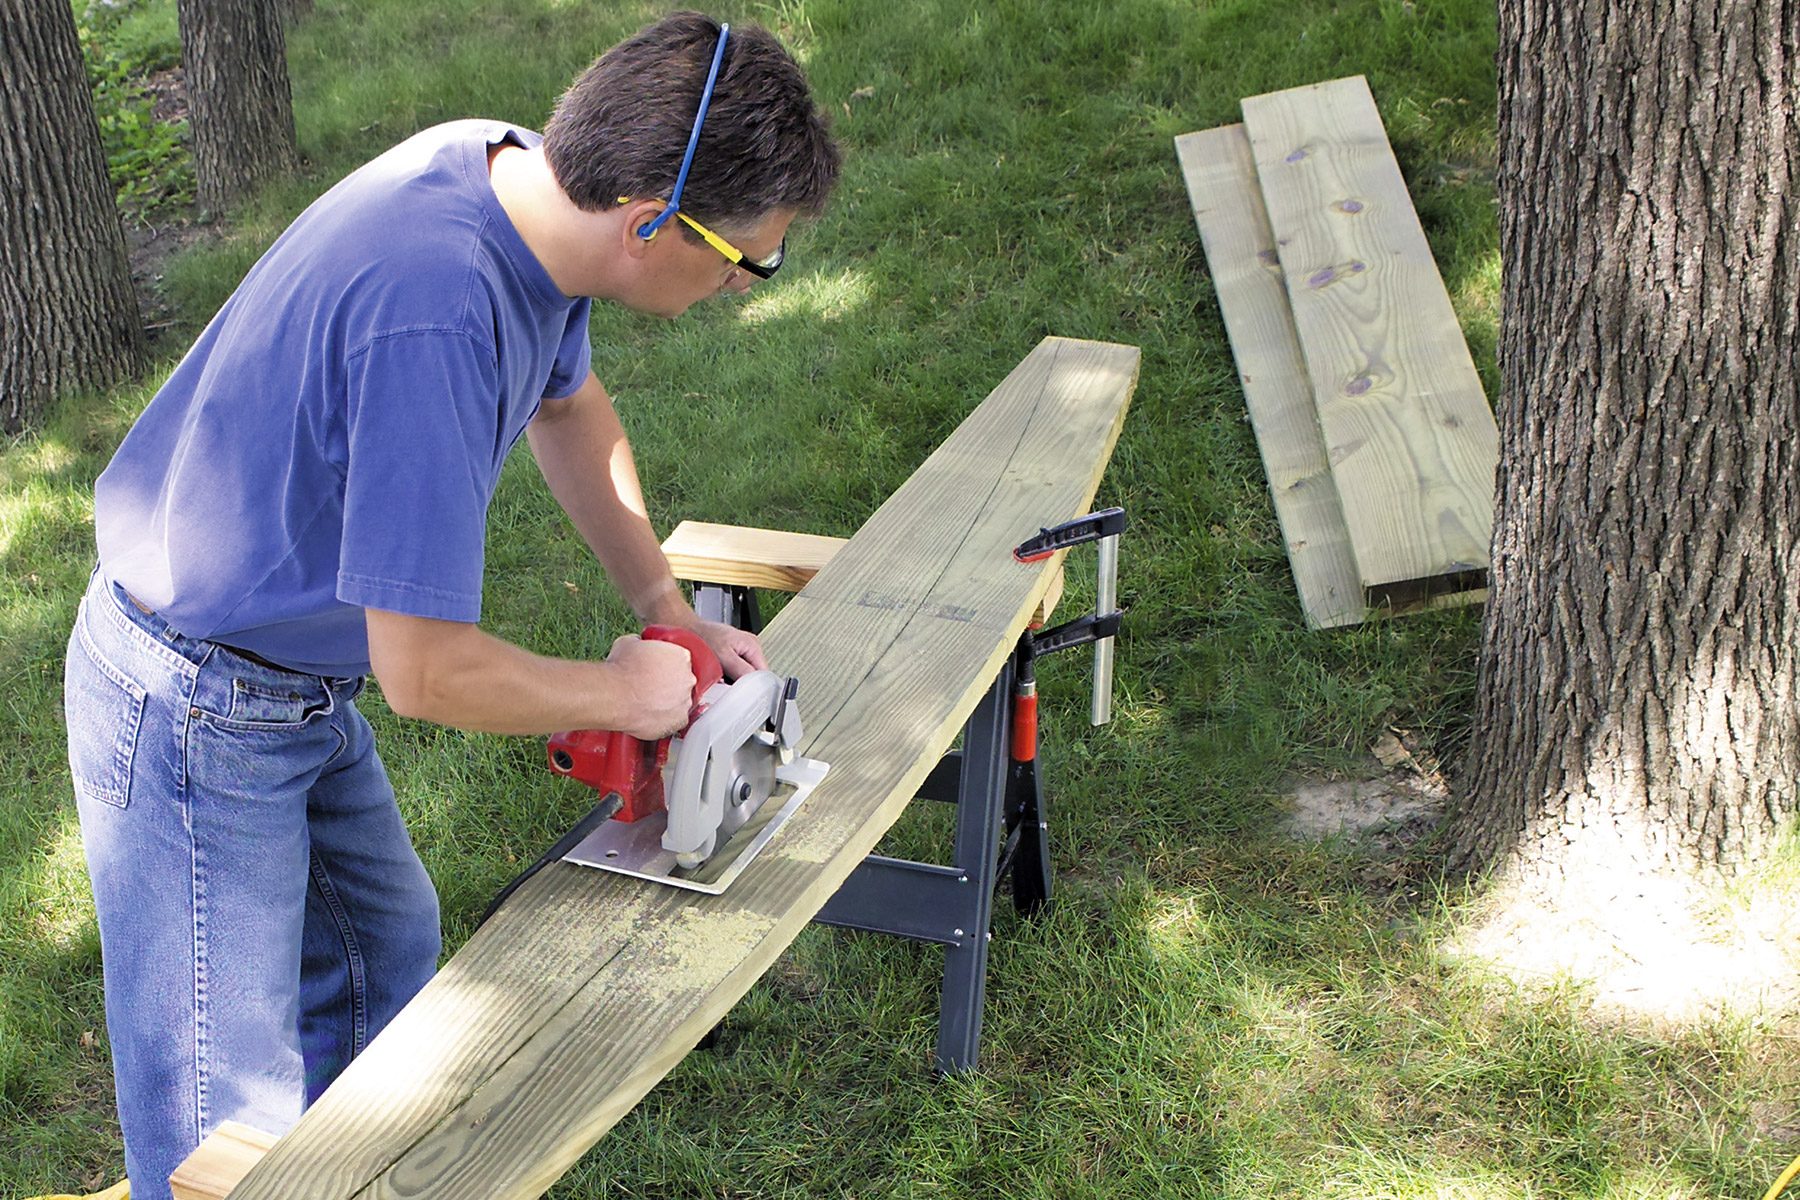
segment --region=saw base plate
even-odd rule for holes
[[[656,813],[631,823],[608,819],[565,855],[563,861],[637,877],[662,884],[714,895],[721,894],[762,850],[783,824],[795,813],[828,771],[828,765],[815,759],[797,758],[776,770],[776,787],[792,786],[792,794],[783,799],[778,789],[720,849],[692,870],[679,865],[675,853],[665,850],[661,843],[667,825],[666,814]]]

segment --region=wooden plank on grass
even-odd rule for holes
[[[1491,534],[1498,433],[1461,331],[1365,81],[1359,76],[1243,100],[1243,112],[1333,473],[1362,585],[1373,603],[1474,586],[1485,576]]]
[[[1240,379],[1306,621],[1312,629],[1360,623],[1368,613],[1341,506],[1332,478],[1313,398],[1247,136],[1241,124],[1181,135],[1175,144]]]
[[[1139,354],[1131,347],[1049,338],[1036,347],[770,624],[763,639],[772,664],[799,677],[808,735],[801,752],[830,762],[831,774],[773,844],[723,896],[710,897],[565,864],[550,866],[522,887],[231,1193],[233,1200],[400,1200],[498,1200],[539,1195],[676,1064],[774,961],[898,817],[994,678],[1061,563],[1018,564],[1010,548],[1041,527],[1088,512],[1135,386]]]

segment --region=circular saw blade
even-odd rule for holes
[[[759,810],[775,791],[777,762],[774,748],[754,738],[738,748],[731,757],[730,766],[732,773],[726,807],[720,826],[718,845],[722,844]]]

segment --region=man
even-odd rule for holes
[[[541,658],[479,629],[485,513],[505,455],[523,432],[553,493],[641,619],[696,628],[734,675],[766,663],[752,635],[697,619],[673,582],[646,515],[629,447],[607,393],[589,369],[588,318],[591,297],[671,318],[716,292],[741,292],[779,267],[790,222],[823,208],[840,161],[796,64],[770,35],[681,12],[603,55],[562,97],[544,135],[489,121],[461,121],[422,132],[359,169],[304,212],[256,265],[152,401],[95,487],[99,563],[71,637],[65,686],[71,761],[101,931],[109,1031],[133,1197],[162,1200],[170,1171],[224,1119],[283,1132],[433,973],[440,947],[436,895],[408,839],[356,697],[371,667],[396,713],[464,728],[526,735],[595,727],[663,737],[684,723],[693,678],[680,648],[622,636],[602,663]]]

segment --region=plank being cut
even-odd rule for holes
[[[831,763],[830,774],[778,838],[724,895],[712,897],[565,864],[548,867],[519,889],[233,1191],[232,1200],[493,1199],[538,1196],[675,1065],[774,961],[898,817],[994,678],[1060,564],[1014,562],[1010,548],[1040,528],[1088,512],[1135,386],[1139,352],[1124,346],[1050,338],[1036,347],[770,624],[762,639],[772,666],[799,677],[807,735],[800,751]]]
[[[1489,561],[1498,429],[1366,82],[1361,76],[1245,99],[1243,114],[1361,584],[1373,602],[1478,584]]]
[[[846,544],[848,539],[768,529],[682,520],[661,546],[675,579],[797,593]],[[1030,620],[1034,627],[1047,621],[1063,593],[1064,577],[1059,570],[1053,577],[1051,587]]]

